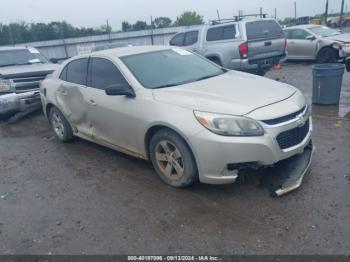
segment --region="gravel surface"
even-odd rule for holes
[[[243,183],[223,186],[198,185],[186,190],[173,189],[163,184],[158,178],[149,163],[79,139],[69,144],[59,143],[41,113],[34,114],[15,124],[0,123],[0,254],[208,254],[350,254],[350,133],[349,100],[350,74],[345,75],[341,105],[329,107],[314,107],[314,142],[317,148],[310,172],[305,178],[302,188],[288,195],[278,199],[271,198],[267,190],[258,186],[258,173]],[[284,65],[280,72],[271,72],[268,76],[298,86],[310,99],[311,85],[311,64],[300,63]]]

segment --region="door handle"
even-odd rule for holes
[[[68,94],[66,91],[61,91],[61,94],[65,96],[69,95]]]
[[[92,99],[89,100],[89,101],[92,105],[96,106],[96,102]]]

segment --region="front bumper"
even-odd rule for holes
[[[198,168],[199,178],[202,183],[215,184],[227,184],[235,182],[239,175],[239,171],[230,167],[243,164],[253,164],[258,167],[266,167],[271,166],[281,161],[303,153],[305,149],[310,143],[312,136],[312,119],[309,117],[310,125],[308,133],[302,142],[290,148],[285,149],[281,149],[276,139],[279,134],[285,131],[298,127],[298,123],[294,122],[283,125],[277,127],[265,128],[265,135],[258,137],[230,137],[220,136],[205,130],[194,136],[190,140],[195,156]]]
[[[40,109],[41,105],[40,96],[39,91],[30,91],[32,92],[16,93],[11,93],[0,95],[0,115],[7,114],[18,112],[23,112],[28,110],[32,110],[36,108]]]

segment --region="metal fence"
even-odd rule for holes
[[[28,43],[15,45],[18,46],[28,46],[37,48],[40,52],[50,59],[53,58],[60,60],[80,54],[91,52],[91,50],[110,44],[128,44],[137,46],[142,45],[167,45],[172,36],[177,33],[185,30],[198,28],[198,26],[191,26],[189,27],[175,27],[159,29],[148,30],[128,32],[120,32],[102,35],[83,37],[63,39]]]

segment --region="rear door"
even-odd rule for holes
[[[250,62],[265,62],[269,59],[277,57],[281,57],[285,55],[285,38],[281,26],[274,20],[258,20],[256,21],[246,22],[245,25],[249,49],[248,58]]]
[[[61,80],[56,92],[56,97],[59,108],[61,110],[72,126],[76,128],[80,134],[87,137],[91,137],[91,126],[87,114],[89,106],[89,102],[87,97],[86,88],[88,61],[90,60],[87,58],[83,58],[74,60],[67,64],[63,70],[60,76],[60,80]]]
[[[310,33],[303,29],[291,29],[289,30],[288,31],[288,45],[287,49],[288,53],[288,58],[293,59],[314,59],[317,47],[317,42],[316,38],[314,39],[307,39],[307,37],[312,36]]]

